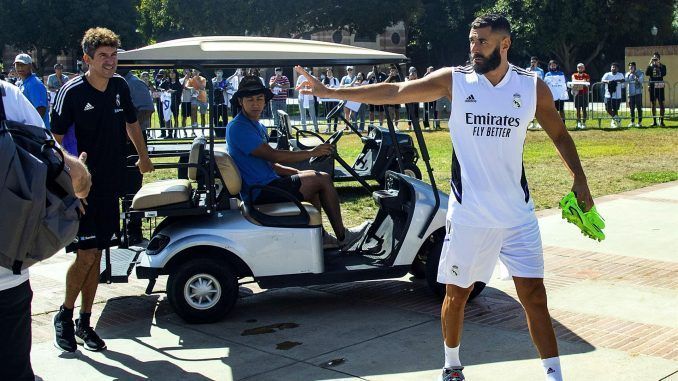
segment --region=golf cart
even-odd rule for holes
[[[395,132],[396,139],[392,139],[388,128],[377,126],[370,126],[370,131],[366,137],[351,123],[344,118],[343,111],[346,101],[341,101],[326,116],[328,122],[337,115],[348,127],[350,131],[356,134],[364,146],[352,166],[338,156],[334,159],[341,165],[336,167],[331,160],[318,161],[313,165],[306,161],[289,165],[298,169],[312,169],[322,171],[331,175],[334,182],[353,181],[357,178],[363,180],[377,180],[383,188],[386,172],[390,170],[402,173],[421,180],[422,174],[416,164],[419,157],[412,138],[408,133]],[[275,139],[277,149],[288,149],[294,151],[312,149],[325,142],[322,136],[313,131],[301,130],[292,125],[289,115],[283,111],[278,111],[281,122],[277,130],[277,135]],[[295,133],[292,139],[292,133],[293,129]]]
[[[213,128],[208,138],[197,138],[192,142],[187,163],[166,163],[173,156],[185,156],[186,152],[150,154],[152,158],[163,158],[156,168],[187,168],[188,179],[172,179],[145,184],[139,192],[123,199],[125,222],[134,217],[160,219],[146,248],[122,247],[105,251],[104,281],[121,282],[136,268],[136,277],[150,280],[146,292],[151,294],[157,277],[168,275],[167,289],[168,299],[175,312],[188,322],[211,322],[221,319],[235,306],[239,292],[239,285],[256,282],[262,289],[383,279],[401,277],[410,272],[419,277],[426,276],[431,287],[438,295],[443,289],[436,281],[438,259],[445,234],[445,220],[448,196],[437,189],[421,129],[415,124],[415,132],[430,184],[403,174],[403,161],[397,160],[401,173],[386,170],[383,189],[370,192],[378,210],[359,240],[350,249],[323,249],[323,230],[320,212],[309,203],[296,201],[293,196],[277,188],[256,185],[252,190],[273,191],[287,198],[289,202],[259,205],[239,199],[242,180],[235,164],[223,147],[215,147]],[[360,48],[315,41],[249,37],[215,37],[190,38],[164,42],[119,54],[119,65],[138,68],[161,67],[196,67],[208,74],[210,69],[243,66],[276,66],[346,64],[377,64],[406,61],[405,56]],[[379,130],[382,139],[391,139],[397,152],[400,142],[392,122],[388,119],[388,129]],[[337,131],[326,142],[337,145],[344,131]],[[115,253],[129,253],[127,262],[111,260]]]

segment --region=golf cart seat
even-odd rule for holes
[[[291,147],[295,150],[308,149],[312,149],[325,142],[318,134],[310,131],[300,130],[292,126],[291,120],[289,114],[282,110],[277,110],[280,120],[280,124],[277,131],[278,137],[277,148],[286,150]],[[296,132],[296,138],[291,137],[293,128]]]
[[[163,206],[188,203],[191,196],[192,186],[189,180],[181,179],[174,180],[164,180],[151,183],[144,185],[135,195],[132,202],[132,208],[136,210],[142,210],[155,209]]]
[[[252,205],[248,202],[238,201],[239,208],[247,220],[257,225],[264,226],[321,226],[322,222],[320,213],[312,204],[305,202],[288,202]],[[242,185],[242,179],[238,169],[235,163],[229,154],[224,151],[216,150],[214,152],[215,161],[219,170],[219,174],[225,186],[225,190],[230,196],[235,197],[240,193]]]
[[[192,200],[193,189],[191,181],[196,181],[198,172],[196,167],[188,167],[188,179],[162,180],[146,184],[135,194],[131,205],[133,210],[151,210],[170,206],[177,207],[190,207],[192,204]],[[188,161],[189,165],[200,165],[200,158],[204,152],[205,142],[204,138],[200,137],[193,140]]]

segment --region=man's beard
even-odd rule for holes
[[[500,65],[501,61],[500,49],[498,46],[490,55],[489,57],[485,57],[478,53],[469,55],[470,60],[473,64],[473,68],[476,73],[480,74],[484,74],[488,72],[496,69]],[[482,58],[483,62],[479,64],[474,62],[474,58]]]

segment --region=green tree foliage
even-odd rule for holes
[[[408,19],[417,13],[419,6],[419,0],[392,0],[387,4],[354,0],[347,0],[340,2],[328,0],[298,0],[292,3],[288,3],[277,0],[204,0],[199,2],[187,0],[141,0],[138,7],[142,32],[148,40],[157,41],[173,38],[200,35],[254,35],[298,38],[317,31],[345,28],[352,31],[377,34],[393,23]]]
[[[201,35],[257,35],[275,37],[291,37],[298,38],[317,31],[342,28],[377,34],[393,23],[406,19],[417,12],[419,2],[415,0],[396,0],[389,2],[388,6],[374,2],[351,0],[339,2],[327,0],[298,0],[292,5],[276,0],[204,0],[199,2],[188,0],[141,0],[138,7],[140,18],[140,28],[148,41],[159,41],[171,38]]]
[[[476,17],[476,13],[482,9],[493,5],[495,1],[487,0],[476,1],[454,0],[422,0],[420,13],[414,15],[412,22],[408,24],[408,35],[409,39],[408,52],[414,63],[423,67],[431,65],[435,67],[464,64],[468,57],[468,32],[471,21]]]
[[[140,42],[139,37],[136,31],[136,14],[134,0],[99,0],[95,1],[83,0],[0,0],[0,19],[2,19],[2,28],[0,28],[0,41],[21,50],[35,50],[36,56],[36,65],[40,71],[47,60],[53,56],[62,52],[70,52],[78,56],[82,54],[79,48],[81,38],[88,28],[97,26],[108,27],[120,35],[125,46],[137,46]]]
[[[564,72],[574,72],[579,61],[587,65],[597,60],[601,69],[608,68],[611,60],[621,60],[624,56],[624,47],[651,44],[650,28],[655,24],[666,31],[671,30],[673,3],[665,0],[646,0],[641,2],[625,0],[579,0],[575,2],[564,0],[498,0],[489,10],[505,14],[511,19],[514,36],[513,52],[524,56],[531,54],[553,58],[559,61]],[[602,59],[604,53],[606,59]]]

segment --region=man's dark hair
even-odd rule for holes
[[[496,32],[503,33],[509,36],[511,35],[511,27],[509,22],[504,15],[491,13],[477,17],[471,24],[472,29],[478,29],[486,27],[491,27],[492,32]]]
[[[656,58],[661,59],[660,53],[658,52],[654,52],[653,57],[658,57]]]
[[[611,66],[617,66],[615,67],[619,68],[619,64],[617,62],[613,62],[612,61]]]
[[[538,62],[539,61],[538,57],[534,56],[533,55],[530,59],[531,61],[533,60]]]
[[[93,58],[96,50],[101,46],[105,46],[119,48],[121,44],[119,36],[112,31],[106,28],[96,27],[98,28],[91,28],[86,31],[83,37],[81,45],[84,53]]]
[[[633,61],[629,63],[629,66],[636,66],[636,62],[633,62]]]

